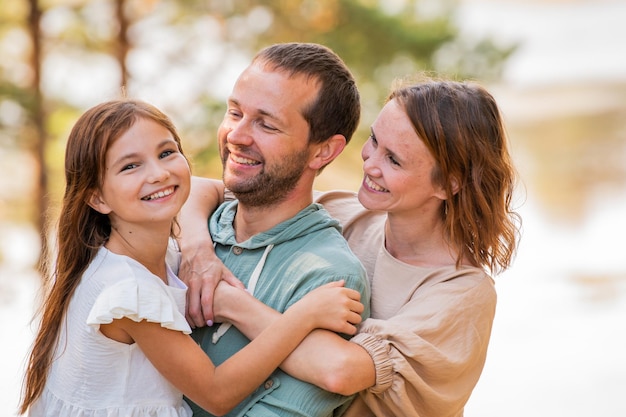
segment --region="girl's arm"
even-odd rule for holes
[[[198,177],[192,177],[191,191],[188,200],[183,206],[177,219],[181,229],[178,243],[182,253],[180,268],[177,274],[188,287],[186,309],[186,318],[192,327],[202,327],[214,319],[212,307],[215,288],[222,279],[239,288],[244,288],[243,284],[227,269],[215,254],[211,237],[208,228],[208,220],[213,211],[224,201],[224,186],[222,181]]]
[[[317,329],[308,335],[280,366],[287,373],[297,378],[313,384],[328,391],[344,395],[351,395],[374,385],[376,376],[374,363],[370,355],[360,345],[348,341],[333,332]],[[281,316],[279,312],[264,304],[245,291],[226,285],[221,285],[216,294],[214,309],[217,320],[231,322],[247,337],[252,340],[259,336],[268,325]]]
[[[114,320],[112,324],[101,325],[101,331],[106,335],[126,335],[136,342],[154,366],[176,387],[193,401],[212,414],[223,415],[232,409],[262,383],[313,329],[320,328],[351,334],[356,332],[355,324],[360,323],[363,309],[358,292],[344,287],[341,281],[325,285],[308,294],[281,315],[277,316],[253,341],[226,361],[216,367],[202,350],[189,336],[177,331],[165,329],[158,323],[144,321],[138,322],[125,318]]]

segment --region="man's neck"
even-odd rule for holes
[[[312,195],[312,191],[307,194],[303,193],[293,193],[276,204],[261,206],[248,206],[239,202],[233,226],[235,230],[236,240],[240,242],[244,241],[255,235],[264,232],[285,221],[293,217],[313,202]]]

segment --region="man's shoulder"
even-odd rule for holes
[[[314,253],[325,259],[335,262],[342,261],[349,264],[355,263],[359,263],[359,261],[350,248],[346,240],[339,229],[334,227],[327,228],[318,230],[307,235],[304,239],[307,242],[302,246],[305,251],[309,253]]]

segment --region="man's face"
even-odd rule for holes
[[[225,186],[232,191],[242,204],[256,207],[274,204],[284,199],[297,185],[308,164],[310,155],[308,142],[309,130],[308,122],[302,117],[303,109],[315,100],[319,88],[316,82],[301,75],[289,77],[287,73],[266,68],[260,63],[254,63],[243,72],[237,81],[228,100],[228,108],[218,131],[218,137],[223,168],[223,178]]]

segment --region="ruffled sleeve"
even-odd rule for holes
[[[149,279],[124,279],[105,288],[98,296],[87,319],[87,324],[96,328],[101,324],[109,324],[115,319],[127,317],[137,322],[144,320],[161,324],[161,326],[172,330],[181,331],[186,334],[191,334],[191,329],[184,316],[184,302],[186,289],[170,287],[160,283],[155,278]]]

